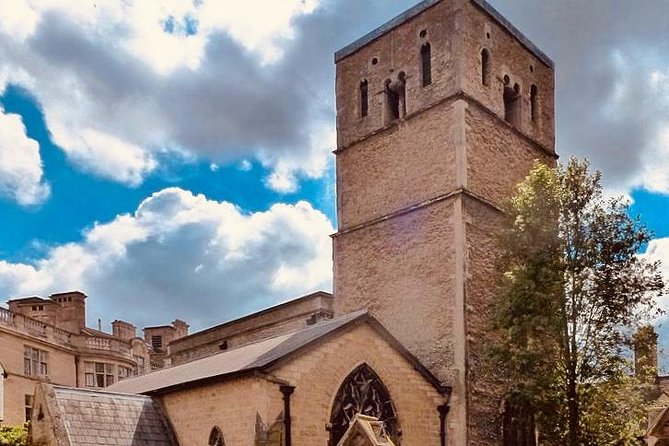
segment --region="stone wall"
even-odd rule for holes
[[[503,26],[492,18],[472,1],[464,1],[460,22],[461,62],[460,74],[462,90],[474,98],[502,118],[504,117],[504,103],[503,98],[504,76],[509,76],[511,85],[520,84],[522,118],[518,129],[550,150],[554,150],[554,69],[547,65],[535,54],[530,51]],[[481,52],[484,48],[490,51],[490,86],[483,86],[481,72]],[[530,106],[530,89],[533,84],[538,88],[538,108],[535,121],[531,121]]]
[[[455,23],[453,14],[455,2],[443,1],[429,9],[429,14],[418,15],[337,63],[336,84],[338,148],[347,147],[362,138],[387,126],[384,110],[385,105],[384,82],[389,79],[395,80],[400,72],[406,72],[406,111],[409,115],[448,96],[456,90],[453,53]],[[426,87],[422,87],[420,52],[422,45],[427,42],[431,43],[432,59],[432,84]],[[369,84],[369,113],[367,117],[361,117],[360,109],[359,84],[365,78]],[[422,30],[426,32],[425,37],[421,37]]]
[[[333,313],[332,295],[324,292],[317,292],[307,296],[216,326],[174,341],[169,346],[169,356],[172,366],[214,354],[223,350],[241,346],[257,340],[283,334],[303,328],[310,324],[331,318]]]
[[[440,195],[455,188],[455,136],[453,131],[455,119],[452,102],[445,102],[409,119],[395,123],[384,132],[371,136],[362,143],[340,151],[337,155],[338,222],[341,230],[365,223]]]
[[[422,12],[397,21],[392,29],[384,27],[337,60],[337,100],[338,126],[337,177],[339,232],[334,236],[336,314],[366,307],[429,368],[454,387],[451,438],[458,444],[494,444],[499,438],[498,408],[500,403],[499,386],[482,366],[490,303],[496,296],[496,238],[500,228],[503,207],[518,183],[527,175],[535,159],[554,165],[554,74],[551,61],[482,0],[457,0],[421,3]],[[385,91],[378,84],[402,71],[406,73],[406,115],[389,124],[384,114]],[[433,85],[421,87],[420,46],[428,39],[432,48]],[[371,87],[369,116],[361,117],[359,90],[360,79],[367,79]],[[483,84],[481,50],[489,51],[489,81]],[[516,86],[517,99],[513,117],[507,116],[509,90]],[[537,92],[533,115],[530,91],[534,84]]]
[[[341,384],[352,371],[362,363],[366,363],[376,372],[387,388],[395,406],[402,431],[402,444],[407,445],[439,446],[439,417],[437,406],[444,403],[443,398],[414,368],[412,364],[407,361],[369,326],[362,324],[336,337],[332,337],[307,353],[277,368],[273,374],[294,384],[296,388],[293,397],[293,444],[304,446],[321,446],[327,444],[329,436],[322,421],[330,419],[333,402]]]
[[[25,399],[26,395],[32,396],[36,385],[40,380],[45,379],[51,382],[75,387],[76,383],[75,352],[59,348],[48,342],[40,342],[39,339],[26,337],[7,332],[0,327],[0,346],[2,346],[2,355],[0,359],[7,376],[4,382],[4,410],[5,418],[2,425],[22,425],[25,420]],[[47,352],[48,376],[43,378],[24,375],[24,346],[29,346]]]
[[[330,418],[334,399],[343,381],[359,364],[366,363],[376,372],[388,389],[396,408],[403,435],[403,445],[439,446],[439,415],[436,407],[445,401],[430,383],[377,332],[364,322],[325,338],[317,344],[297,355],[292,355],[279,362],[267,375],[247,376],[215,383],[199,385],[162,395],[161,400],[181,445],[205,444],[213,427],[220,426],[226,444],[233,446],[253,446],[263,444],[260,440],[269,436],[275,440],[277,429],[282,426],[284,405],[279,386],[284,382],[296,387],[291,399],[293,444],[303,446],[322,446],[327,444],[329,436],[325,424]]]
[[[452,323],[454,303],[454,266],[453,199],[447,199],[429,206],[349,233],[337,235],[334,240],[335,266],[334,277],[337,313],[342,314],[359,309],[366,308],[427,366],[443,380],[451,380],[453,342]]]

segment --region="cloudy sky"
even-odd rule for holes
[[[180,316],[198,329],[318,289],[331,288],[331,252],[329,234],[335,231],[332,149],[334,145],[334,51],[413,5],[415,0],[16,0],[1,0],[0,5],[0,269],[0,299],[78,289],[88,293],[89,322],[122,318],[141,325],[164,323]],[[656,233],[647,255],[666,259],[669,278],[669,38],[669,4],[664,0],[644,0],[643,5],[625,0],[491,0],[492,4],[555,60],[557,67],[558,152],[563,156],[587,156],[604,174],[608,190],[634,199],[633,213],[640,214]]]

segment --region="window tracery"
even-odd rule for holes
[[[358,367],[345,379],[338,392],[333,405],[330,424],[330,446],[336,446],[357,414],[361,414],[374,417],[382,422],[384,433],[398,446],[400,434],[396,412],[388,391],[376,373],[367,364],[363,364]]]

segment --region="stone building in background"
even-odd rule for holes
[[[16,299],[8,301],[9,309],[0,308],[0,424],[5,425],[19,425],[30,419],[33,409],[35,384],[43,382],[75,387],[96,389],[103,388],[123,379],[150,371],[150,360],[156,353],[143,339],[137,336],[135,327],[132,323],[117,320],[112,323],[112,334],[86,326],[86,295],[77,291],[50,295],[49,298],[32,297]],[[186,335],[187,331],[179,334]]]

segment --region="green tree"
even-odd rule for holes
[[[566,165],[553,168],[537,163],[509,203],[509,223],[501,238],[501,263],[504,273],[501,297],[494,307],[494,330],[492,353],[507,382],[507,403],[531,414],[542,436],[542,443],[558,445],[631,444],[645,414],[643,408],[644,393],[651,387],[630,376],[629,352],[635,328],[658,312],[654,302],[664,287],[657,263],[648,262],[638,256],[639,250],[649,241],[650,233],[639,220],[630,218],[628,204],[621,199],[603,199],[600,172],[590,173],[588,163],[572,159]]]
[[[0,446],[26,446],[27,442],[27,437],[28,435],[26,426],[18,426],[14,427],[8,426],[2,426],[0,429]]]

